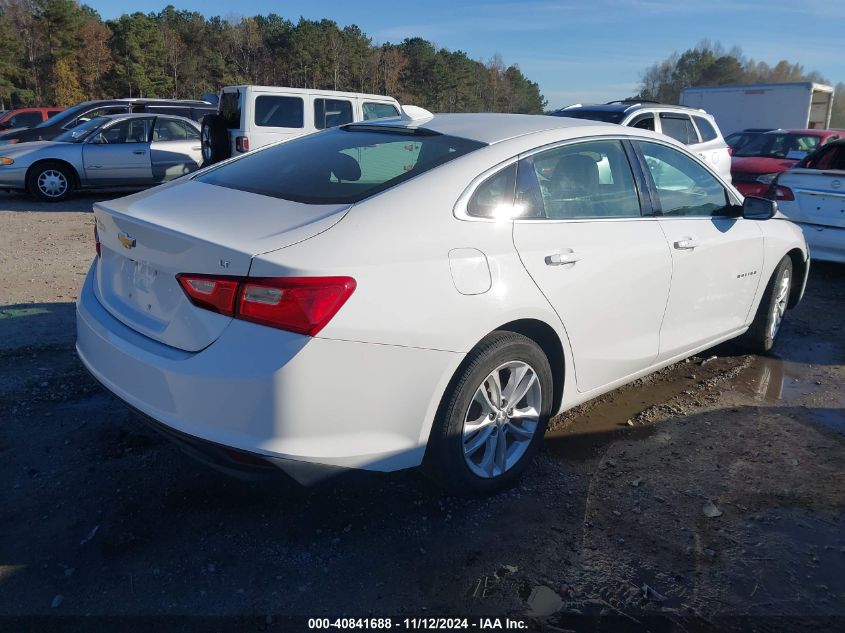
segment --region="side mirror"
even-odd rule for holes
[[[751,196],[745,197],[742,208],[742,217],[746,219],[755,220],[765,220],[770,219],[775,216],[778,211],[778,207],[776,201],[758,197]]]

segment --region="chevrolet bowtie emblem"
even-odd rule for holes
[[[136,246],[136,239],[132,237],[128,234],[124,232],[118,234],[119,241],[126,249],[130,249]]]

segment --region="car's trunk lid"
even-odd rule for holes
[[[845,228],[845,170],[827,170],[795,169],[782,175],[778,181],[778,185],[787,187],[792,191],[798,206],[798,213],[789,213],[790,219],[800,222],[832,227]]]
[[[97,262],[95,291],[99,300],[110,313],[129,327],[160,342],[188,351],[198,351],[212,343],[224,330],[232,318],[193,305],[186,297],[175,277],[180,273],[232,276],[247,276],[253,256],[297,243],[328,229],[343,217],[350,205],[307,205],[198,182],[184,182],[93,206],[102,254]]]

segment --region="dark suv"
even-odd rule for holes
[[[207,114],[216,113],[217,105],[205,101],[191,100],[139,99],[124,99],[102,100],[84,102],[67,109],[32,128],[11,131],[0,135],[0,144],[45,140],[50,140],[67,130],[96,116],[143,112],[159,114],[167,114],[185,117],[200,121]]]

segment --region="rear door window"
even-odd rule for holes
[[[702,142],[705,142],[716,139],[718,135],[714,128],[707,119],[699,116],[693,116],[693,118],[700,134]]]
[[[316,129],[322,129],[336,127],[353,121],[353,116],[352,103],[347,100],[314,98],[314,120]]]
[[[153,142],[180,141],[188,140],[186,127],[181,121],[160,117],[156,121],[153,136]]]
[[[631,127],[653,131],[655,131],[655,119],[653,113],[646,113],[636,117],[628,126]]]
[[[619,140],[599,140],[566,145],[523,159],[519,163],[519,179],[516,196],[518,206],[524,207],[524,217],[538,217],[556,220],[640,217],[641,213],[639,198],[630,164]]]
[[[255,125],[265,127],[304,128],[304,103],[302,98],[297,97],[274,95],[262,95],[255,98]]]
[[[391,104],[368,102],[362,103],[363,119],[366,120],[398,116],[399,112],[395,106]]]
[[[699,142],[696,132],[689,117],[683,114],[667,113],[661,113],[660,117],[662,133],[671,137],[679,141],[684,144],[690,144]]]
[[[479,142],[440,134],[420,135],[402,131],[362,129],[356,126],[348,126],[298,138],[251,153],[231,162],[223,164],[195,178],[200,182],[308,204],[343,204],[357,202],[484,146]]]

